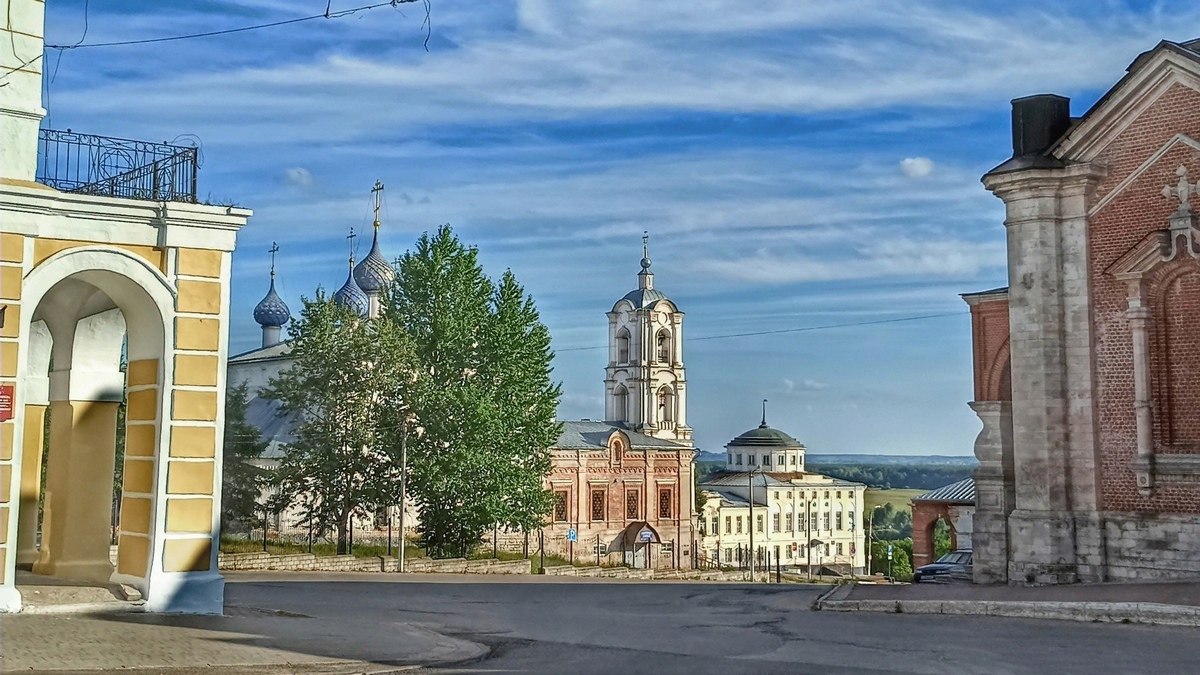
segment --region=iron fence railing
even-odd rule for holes
[[[47,129],[40,129],[39,134],[39,149],[37,181],[64,192],[145,200],[197,202],[198,147],[138,141]]]

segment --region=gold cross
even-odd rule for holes
[[[377,180],[371,191],[374,197],[374,227],[379,229],[380,225],[379,213],[381,206],[381,198],[384,187],[381,181]]]

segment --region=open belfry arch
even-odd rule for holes
[[[42,53],[44,3],[37,0],[1,0],[5,6],[0,65],[5,84],[0,91],[0,403],[0,611],[18,611],[22,606],[16,570],[100,584],[120,583],[138,588],[149,611],[221,613],[224,586],[216,564],[220,507],[221,461],[231,258],[237,234],[251,213],[246,209],[195,204],[195,167],[186,151],[147,163],[111,167],[152,145],[91,137],[89,170],[72,183],[41,173],[61,138],[38,126],[45,112],[41,105],[41,60],[28,58]],[[124,448],[116,559],[110,560],[111,521],[119,407],[125,401]],[[190,170],[191,181],[179,190],[180,178]]]

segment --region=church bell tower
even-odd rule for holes
[[[638,287],[621,298],[607,315],[609,322],[609,358],[605,381],[605,416],[607,421],[622,423],[632,430],[661,439],[692,446],[692,429],[686,425],[686,382],[682,351],[683,342],[682,329],[684,315],[666,295],[654,288],[654,277],[648,252],[648,235],[644,235],[641,269],[638,275]]]

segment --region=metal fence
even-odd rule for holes
[[[193,203],[197,202],[197,175],[200,151],[195,147],[121,139],[47,129],[41,129],[39,133],[38,182],[65,192],[103,196],[160,201],[177,201]]]

